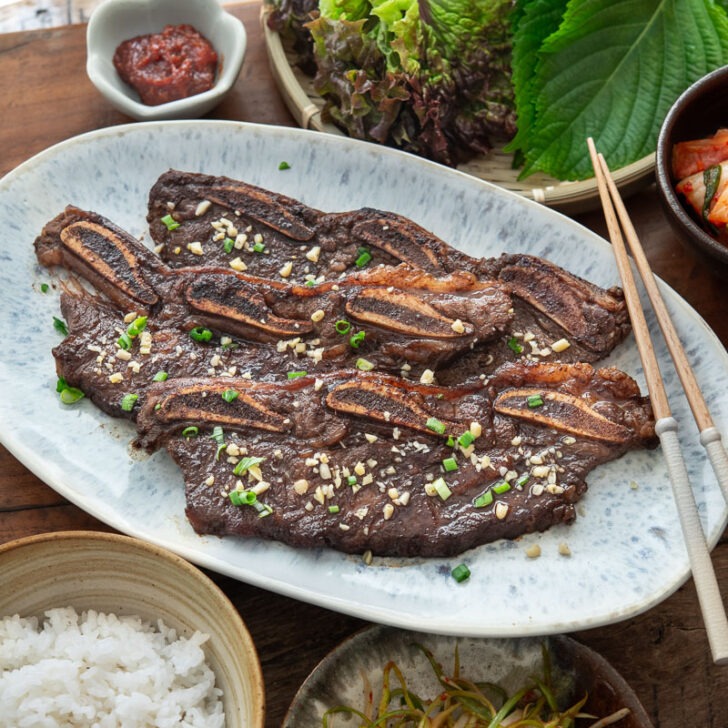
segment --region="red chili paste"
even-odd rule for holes
[[[213,46],[191,25],[167,25],[161,33],[139,36],[122,42],[114,53],[113,63],[122,80],[136,90],[144,104],[154,106],[201,93],[209,89],[214,85],[218,59]]]

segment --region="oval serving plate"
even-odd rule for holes
[[[431,651],[447,676],[452,675],[456,648],[460,664],[460,676],[475,682],[497,683],[510,695],[530,682],[532,675],[543,675],[542,646],[547,651],[552,668],[553,686],[563,700],[562,709],[588,694],[589,699],[584,709],[602,718],[626,707],[630,714],[613,725],[619,728],[652,728],[652,724],[634,692],[614,668],[599,654],[569,637],[558,635],[544,639],[532,638],[493,640],[441,636],[374,626],[363,630],[342,643],[321,661],[298,690],[281,728],[320,728],[325,710],[343,705],[362,709],[366,700],[365,691],[370,687],[374,692],[375,705],[381,692],[383,667],[390,659],[401,669],[408,687],[423,698],[433,698],[443,689],[434,676],[432,668],[417,645],[421,645]],[[347,726],[353,721],[345,714],[331,716],[331,726]],[[392,676],[391,688],[399,687],[399,682]]]
[[[403,214],[473,256],[496,256],[506,251],[540,255],[601,286],[613,286],[618,279],[610,246],[598,236],[553,210],[465,174],[398,151],[329,134],[224,121],[145,122],[99,130],[66,141],[39,154],[0,180],[0,220],[4,234],[0,283],[4,295],[0,324],[6,333],[0,353],[0,441],[35,474],[81,508],[123,532],[164,546],[195,563],[264,588],[372,621],[431,632],[498,637],[567,632],[626,619],[665,598],[689,577],[689,567],[664,462],[658,450],[631,453],[592,472],[576,523],[513,541],[501,541],[475,549],[455,559],[375,559],[370,566],[358,558],[327,550],[307,551],[261,541],[197,536],[185,519],[183,476],[164,452],[145,457],[130,455],[134,429],[128,422],[109,418],[85,400],[69,408],[58,401],[52,348],[60,340],[51,320],[60,313],[56,289],[43,293],[40,285],[53,279],[36,261],[32,243],[44,224],[70,203],[103,214],[134,235],[147,236],[146,211],[148,191],[159,175],[170,168],[236,177],[328,211],[375,207]],[[719,428],[728,423],[728,353],[694,310],[665,285],[665,298]],[[728,509],[699,443],[676,375],[666,366],[666,385],[677,417],[707,539],[714,545],[728,520]],[[635,376],[645,390],[638,354],[630,338],[606,361]],[[467,562],[472,574],[468,582],[456,583],[449,571],[460,562]],[[525,550],[538,543],[542,557],[529,560]],[[559,545],[567,542],[572,556],[560,555]],[[667,352],[658,345],[658,356],[667,361]],[[291,167],[281,172],[281,160]]]
[[[591,210],[599,207],[599,195],[595,179],[562,182],[542,173],[536,173],[523,180],[518,180],[518,170],[513,168],[513,155],[495,148],[490,154],[478,156],[466,163],[459,166],[459,170],[569,214]],[[344,136],[344,132],[335,125],[322,119],[323,100],[313,88],[313,79],[302,72],[295,64],[286,50],[279,34],[269,28],[266,21],[271,6],[264,4],[261,10],[261,22],[270,66],[279,90],[290,112],[302,128]],[[654,177],[655,157],[653,153],[629,165],[612,171],[612,175],[619,189],[626,195],[649,184]]]

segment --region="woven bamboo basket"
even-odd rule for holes
[[[567,213],[573,214],[598,208],[600,203],[595,178],[579,181],[562,182],[542,174],[535,174],[524,180],[518,180],[518,170],[512,169],[512,154],[496,149],[487,155],[482,155],[457,168],[462,171]],[[280,92],[289,110],[301,127],[338,135],[345,134],[342,130],[322,118],[323,99],[313,89],[312,79],[295,66],[278,33],[270,29],[266,21],[271,6],[264,3],[261,10],[261,22],[270,66]],[[651,154],[634,163],[611,172],[623,195],[627,195],[649,184],[654,178],[655,155]]]

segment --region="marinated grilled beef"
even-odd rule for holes
[[[513,300],[516,314],[510,334],[502,339],[501,356],[492,360],[488,368],[513,358],[504,347],[515,331],[529,336],[523,354],[532,358],[553,357],[552,345],[557,342],[558,360],[595,362],[606,355],[629,331],[629,318],[620,289],[605,290],[537,257],[520,254],[480,260],[463,254],[407,218],[388,212],[366,208],[350,212],[324,213],[296,201],[234,179],[171,170],[161,175],[149,194],[148,225],[163,259],[172,267],[190,266],[204,261],[205,265],[244,268],[253,275],[279,280],[282,269],[293,280],[316,282],[333,280],[362,264],[368,266],[405,264],[438,276],[446,273],[468,271],[483,279],[505,282]],[[489,357],[484,355],[481,370]]]
[[[158,326],[176,327],[189,332],[203,327],[250,342],[274,343],[282,354],[307,354],[312,366],[322,363],[319,368],[348,366],[365,357],[366,365],[398,369],[409,363],[435,368],[506,331],[512,317],[512,302],[500,283],[479,280],[470,272],[453,273],[438,277],[404,266],[370,268],[312,288],[259,278],[228,269],[200,268],[170,269],[135,238],[97,214],[70,207],[46,226],[36,242],[37,257],[45,265],[62,265],[82,275],[125,312],[132,311],[154,317]]]
[[[252,536],[277,540],[299,547],[330,547],[346,552],[398,556],[448,556],[500,538],[511,538],[574,520],[576,503],[586,490],[586,476],[597,464],[616,458],[628,450],[655,444],[651,408],[629,376],[611,369],[595,371],[590,365],[508,364],[480,386],[451,388],[416,384],[383,374],[339,372],[282,383],[212,378],[169,381],[152,387],[137,422],[142,446],[154,447],[163,442],[184,473],[188,519],[199,534]],[[221,395],[232,387],[238,395],[233,399]],[[190,437],[190,427],[200,428]]]
[[[198,533],[252,535],[306,547],[328,546],[348,552],[406,556],[450,555],[501,538],[510,538],[572,520],[591,468],[632,448],[654,445],[654,424],[648,403],[628,375],[574,360],[596,361],[614,348],[628,331],[627,313],[619,290],[603,290],[539,258],[516,254],[478,261],[461,254],[405,218],[373,210],[326,214],[272,193],[225,179],[169,172],[149,195],[174,216],[155,235],[181,235],[160,243],[164,260],[104,217],[72,207],[47,224],[34,244],[41,264],[65,267],[91,284],[98,296],[72,281],[65,283],[60,305],[71,334],[54,350],[59,375],[85,392],[104,412],[136,420],[140,447],[166,447],[184,473],[188,517]],[[225,256],[209,255],[213,244],[221,246]]]

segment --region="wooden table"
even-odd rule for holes
[[[577,633],[575,637],[603,654],[631,684],[658,728],[728,728],[728,668],[713,667],[692,581],[669,598],[641,616],[614,625]],[[98,94],[85,76],[85,27],[79,26],[0,35],[0,176],[51,144],[92,129],[129,122]],[[267,692],[267,727],[279,726],[295,691],[317,663],[333,646],[365,624],[359,620],[286,598],[211,573],[244,617],[259,651]],[[724,344],[728,345],[728,287],[674,240],[662,215],[654,190],[649,188],[629,199],[628,205],[655,271],[682,295],[707,321]],[[73,529],[112,530],[58,496],[0,447],[0,542],[42,532]],[[293,126],[294,122],[281,100],[268,68],[257,3],[230,7],[246,24],[250,40],[244,68],[231,96],[212,113],[212,117]],[[712,555],[723,594],[728,597],[728,539],[725,534]],[[580,221],[603,235],[604,227],[600,211],[578,216]]]

